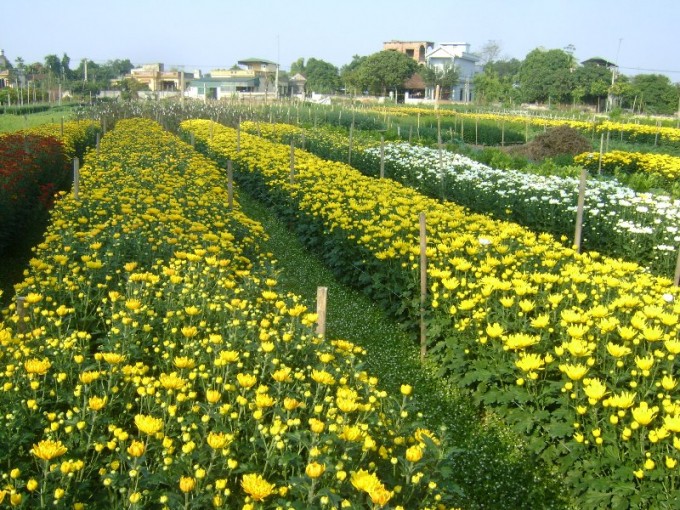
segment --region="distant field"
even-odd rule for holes
[[[72,108],[65,106],[52,108],[48,111],[25,115],[0,114],[0,133],[7,132],[11,132],[44,124],[59,122],[63,116],[64,120],[70,120],[73,115]]]

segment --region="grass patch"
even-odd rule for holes
[[[401,384],[411,384],[424,424],[435,431],[444,426],[456,441],[450,452],[457,468],[451,480],[460,488],[464,508],[497,508],[502,500],[502,508],[563,508],[567,506],[558,482],[552,479],[548,469],[524,450],[520,439],[510,433],[493,417],[474,407],[466,396],[435,375],[435,370],[420,363],[418,346],[414,338],[410,336],[360,291],[340,283],[322,261],[302,245],[293,233],[262,203],[240,190],[239,202],[248,216],[261,222],[270,237],[265,246],[276,261],[280,274],[278,278],[280,288],[299,294],[309,307],[315,308],[317,286],[328,286],[327,324],[326,331],[328,338],[344,338],[359,344],[366,349],[365,365],[368,370],[379,377],[381,388],[398,395]]]
[[[56,123],[60,122],[63,116],[64,121],[72,120],[73,114],[73,109],[69,106],[62,106],[60,107],[54,107],[47,111],[25,115],[4,114],[0,114],[0,133],[7,132],[12,132],[37,126],[50,123]]]

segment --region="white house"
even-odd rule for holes
[[[447,66],[454,66],[457,70],[459,74],[459,81],[452,89],[450,93],[450,99],[454,101],[468,102],[472,101],[474,89],[473,84],[473,77],[480,70],[477,66],[479,59],[476,55],[470,53],[470,43],[440,43],[426,54],[425,58],[428,66],[439,69],[443,69]],[[434,99],[435,92],[434,88],[428,87],[426,90],[426,98]],[[448,94],[445,93],[441,95],[445,98]]]

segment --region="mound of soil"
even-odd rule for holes
[[[569,155],[573,156],[588,151],[592,151],[592,146],[589,140],[576,129],[566,126],[558,126],[536,136],[534,140],[525,145],[510,147],[506,148],[508,153],[513,154],[522,155],[533,161],[538,161],[562,155]]]

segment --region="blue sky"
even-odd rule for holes
[[[432,2],[407,0],[313,0],[183,0],[115,0],[108,2],[93,0],[31,0],[27,2],[3,1],[0,10],[0,46],[11,61],[20,56],[27,62],[42,61],[47,54],[68,54],[74,68],[83,57],[100,63],[117,58],[129,58],[135,64],[162,62],[169,68],[174,66],[188,70],[230,67],[242,58],[259,57],[279,62],[284,70],[299,57],[323,59],[339,67],[349,62],[354,54],[367,55],[381,50],[384,40],[425,40],[437,42],[469,42],[473,51],[478,50],[489,40],[499,41],[502,56],[522,59],[535,47],[550,49],[574,46],[576,59],[583,60],[595,56],[618,62],[625,74],[660,72],[669,76],[673,82],[680,82],[680,52],[677,47],[680,27],[680,1],[674,0],[461,0]]]

